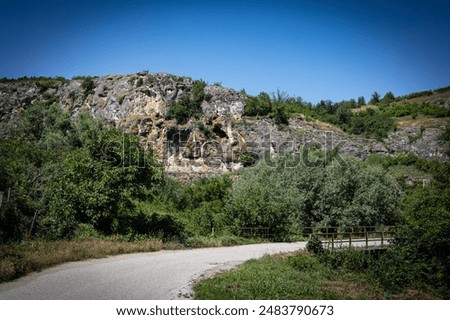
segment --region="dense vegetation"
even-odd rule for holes
[[[37,103],[27,108],[7,139],[1,140],[1,173],[0,188],[10,194],[0,210],[0,236],[2,242],[18,241],[31,237],[45,239],[69,239],[80,233],[104,235],[125,235],[131,239],[144,235],[161,236],[183,242],[193,236],[209,236],[214,228],[216,235],[247,237],[249,228],[253,229],[253,235],[282,240],[299,238],[299,227],[326,225],[388,224],[397,221],[396,194],[392,179],[377,168],[366,168],[354,160],[346,159],[347,166],[330,166],[320,151],[315,151],[316,162],[303,164],[303,156],[287,156],[268,160],[239,173],[239,177],[233,184],[228,176],[199,181],[192,185],[184,186],[164,176],[162,167],[157,164],[151,151],[143,151],[136,136],[127,134],[88,114],[72,118],[57,105]],[[199,92],[204,91],[199,84]]]
[[[162,170],[156,163],[153,156],[140,147],[137,137],[129,135],[102,122],[93,118],[90,114],[83,114],[72,120],[59,106],[36,103],[27,110],[8,139],[0,141],[1,190],[9,190],[10,198],[1,207],[0,222],[0,237],[2,241],[20,240],[32,234],[48,239],[72,238],[79,226],[85,224],[104,234],[127,233],[138,214],[135,209],[135,200],[151,198],[151,188],[162,181]]]
[[[388,186],[386,172],[402,172],[396,179],[397,188],[392,185],[384,191],[402,190],[402,195],[397,197],[390,193],[390,199],[382,200],[398,215],[388,215],[399,226],[393,245],[383,254],[352,250],[342,250],[331,252],[323,249],[320,240],[313,237],[307,247],[313,255],[300,253],[292,257],[267,257],[257,261],[251,261],[236,270],[224,273],[200,283],[195,287],[197,298],[203,299],[340,299],[355,298],[359,299],[400,298],[450,298],[450,292],[450,186],[450,164],[424,160],[410,154],[400,154],[391,158],[373,155],[359,165],[378,173],[381,184],[359,185],[367,177],[364,170],[360,171],[351,166],[345,169],[325,168],[340,171],[329,181],[323,178],[327,173],[313,178],[315,186],[308,186],[309,194],[304,191],[297,194],[292,194],[292,187],[301,185],[289,175],[279,171],[280,178],[272,183],[269,179],[274,179],[266,168],[264,175],[268,189],[272,188],[275,192],[264,192],[264,187],[251,188],[258,180],[246,181],[248,190],[240,190],[250,199],[256,199],[248,209],[256,208],[254,212],[263,212],[270,217],[271,208],[278,205],[276,212],[289,212],[289,206],[294,200],[304,216],[308,211],[299,198],[317,195],[319,199],[324,196],[327,200],[317,201],[312,211],[314,217],[320,217],[321,205],[331,205],[323,216],[328,220],[323,225],[345,225],[346,219],[350,218],[350,224],[357,224],[359,217],[345,212],[352,211],[352,204],[357,206],[356,212],[365,212],[368,217],[380,217],[375,208],[383,205],[379,197],[386,197],[390,192],[383,194],[384,187]],[[425,188],[419,178],[414,185],[405,183],[405,172],[420,177],[427,175],[433,182]],[[353,202],[345,199],[353,184],[355,186]],[[311,183],[305,173],[300,182],[307,184]],[[375,207],[371,209],[372,203],[360,203],[361,198],[365,201],[374,201]],[[250,221],[259,221],[256,214]],[[291,221],[284,226],[291,226],[296,221]],[[333,216],[342,220],[330,221]],[[254,170],[250,176],[259,175]],[[339,203],[345,203],[345,207],[340,207]],[[256,191],[261,188],[261,195]],[[352,172],[346,175],[345,170]],[[308,222],[303,219],[297,221]]]
[[[427,117],[450,117],[450,109],[443,106],[426,103],[412,103],[405,99],[420,97],[427,93],[397,97],[391,92],[386,93],[381,99],[380,93],[374,92],[369,103],[375,107],[360,110],[356,109],[365,106],[365,98],[352,99],[334,103],[329,100],[322,100],[315,105],[305,101],[299,97],[291,97],[285,92],[278,91],[272,95],[262,92],[256,97],[248,96],[244,110],[245,116],[271,117],[277,125],[287,124],[290,117],[301,114],[310,119],[314,119],[330,123],[339,127],[348,133],[360,135],[370,138],[381,139],[386,137],[388,133],[396,128],[395,119],[401,117],[409,117],[415,120],[418,116]],[[449,90],[449,88],[443,88],[435,91],[440,92]],[[434,93],[430,90],[429,94]]]

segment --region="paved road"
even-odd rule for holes
[[[102,259],[68,263],[39,272],[8,283],[0,284],[0,299],[54,299],[79,300],[102,299],[140,300],[175,299],[190,299],[192,295],[191,287],[195,280],[205,275],[231,268],[250,259],[262,257],[263,255],[302,249],[307,245],[305,241],[295,243],[281,243],[261,244],[219,248],[209,248],[189,250],[164,251],[123,255]]]

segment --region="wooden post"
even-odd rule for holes
[[[349,248],[351,248],[352,242],[352,233],[353,229],[352,229],[349,234]]]
[[[213,226],[212,228],[212,236],[214,237],[215,232],[215,228]]]
[[[366,227],[364,227],[365,238],[366,242],[366,251],[368,248],[368,233],[366,229]]]
[[[384,230],[382,227],[381,236],[381,248],[383,248],[384,242]]]
[[[36,210],[33,218],[29,233],[29,237],[31,238],[32,232],[34,226],[38,211]]]
[[[332,251],[334,251],[334,234],[332,234]]]
[[[2,205],[4,192],[2,191],[0,191],[0,209]]]

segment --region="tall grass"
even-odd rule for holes
[[[0,282],[11,280],[34,271],[38,271],[59,264],[66,262],[105,257],[113,255],[137,252],[148,252],[161,250],[163,247],[163,242],[159,239],[148,239],[136,242],[131,242],[115,237],[100,239],[87,239],[73,241],[63,240],[48,242],[41,241],[23,242],[19,244],[0,245]]]

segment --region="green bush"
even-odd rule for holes
[[[151,236],[160,238],[166,241],[176,241],[181,243],[185,241],[186,237],[184,225],[179,219],[169,214],[162,214],[155,212],[151,214],[146,214],[140,211],[137,215],[124,218],[121,222],[121,226],[128,226],[128,233],[135,235]]]
[[[371,109],[369,109],[366,111],[360,112],[353,116],[350,121],[348,130],[350,133],[364,135],[365,137],[378,139],[379,140],[386,137],[388,133],[392,131],[395,126],[395,122],[391,117],[378,113]]]
[[[317,255],[321,254],[325,251],[324,250],[320,237],[316,235],[312,235],[310,239],[307,243],[306,247],[307,251],[308,251]]]
[[[194,81],[193,86],[190,93],[183,94],[178,102],[176,102],[169,106],[169,109],[167,115],[167,119],[176,119],[178,123],[184,123],[188,121],[191,117],[198,118],[201,116],[202,112],[201,104],[206,98],[204,90],[206,86],[206,82],[199,80],[201,81]]]
[[[82,83],[81,85],[84,91],[84,96],[85,98],[89,95],[94,93],[95,85],[93,78],[94,79],[93,77],[86,76],[88,77],[82,77]]]

